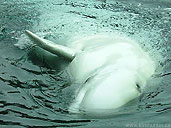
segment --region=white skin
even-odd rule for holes
[[[72,60],[70,64],[68,65],[67,70],[71,78],[74,82],[78,83],[79,86],[75,93],[75,100],[68,109],[72,112],[79,112],[79,110],[84,110],[88,112],[99,109],[104,110],[115,109],[122,106],[140,95],[141,91],[145,88],[146,82],[149,78],[154,72],[155,68],[153,62],[147,54],[147,53],[143,51],[137,43],[125,37],[119,35],[103,34],[82,38],[77,39],[79,40],[70,40],[68,46],[69,47],[61,46],[43,39],[37,36],[29,31],[25,31],[28,35],[37,45],[50,52],[54,54],[59,55],[65,57],[70,60]]]
[[[68,70],[70,74],[72,79],[80,84],[79,88],[76,92],[76,98],[74,102],[70,107],[70,111],[76,112],[80,109],[84,110],[89,111],[97,109],[114,109],[119,107],[139,96],[140,94],[139,88],[143,90],[147,80],[154,72],[154,67],[153,63],[149,57],[135,42],[131,40],[126,38],[122,38],[115,36],[105,36],[101,35],[87,38],[73,42],[73,43],[69,46],[81,51],[74,59],[69,65]]]

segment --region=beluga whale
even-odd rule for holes
[[[60,57],[66,58],[70,62],[66,68],[66,69],[71,80],[79,84],[75,92],[75,97],[68,110],[71,112],[78,113],[82,111],[91,113],[96,112],[99,110],[105,111],[117,109],[123,106],[141,95],[146,86],[147,81],[153,74],[155,70],[155,65],[153,61],[148,54],[139,46],[137,42],[125,36],[122,36],[118,34],[98,34],[81,38],[75,39],[77,40],[72,40],[65,46],[60,45],[40,37],[28,30],[26,30],[27,35],[31,38],[36,45],[45,50]]]

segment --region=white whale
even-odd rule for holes
[[[137,43],[132,40],[125,37],[121,37],[116,35],[108,35],[103,34],[82,38],[75,41],[70,42],[67,47],[59,45],[47,40],[41,38],[29,31],[26,31],[27,35],[40,47],[56,55],[61,56],[71,61],[67,68],[68,73],[73,81],[79,84],[78,88],[75,92],[75,98],[73,102],[69,108],[69,111],[74,112],[78,112],[82,110],[89,112],[92,112],[96,110],[101,110],[105,111],[119,108],[140,95],[146,85],[146,81],[151,77],[154,72],[155,68],[154,63],[151,59],[146,52],[143,51]]]

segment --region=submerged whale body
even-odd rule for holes
[[[79,84],[78,88],[75,92],[75,98],[73,102],[69,107],[69,111],[74,112],[80,112],[80,110],[91,112],[98,109],[106,111],[110,109],[116,109],[124,105],[139,96],[143,90],[146,84],[146,82],[151,76],[154,72],[155,68],[153,62],[147,54],[147,53],[143,51],[137,43],[125,37],[121,37],[116,35],[107,35],[103,34],[83,38],[70,42],[67,47],[56,44],[52,42],[39,37],[31,32],[26,30],[27,35],[40,47],[56,55],[61,56],[72,62],[66,67],[71,79],[75,82]]]

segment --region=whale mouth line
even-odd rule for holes
[[[132,109],[134,108],[133,104],[138,102],[140,101],[138,96],[137,98],[136,98],[131,100],[125,104],[117,108],[90,108],[88,109],[84,107],[74,108],[74,107],[69,109],[68,113],[69,112],[71,114],[84,116],[96,118],[101,118],[108,117],[112,116],[112,117],[117,115],[120,114],[130,113],[136,110]]]

